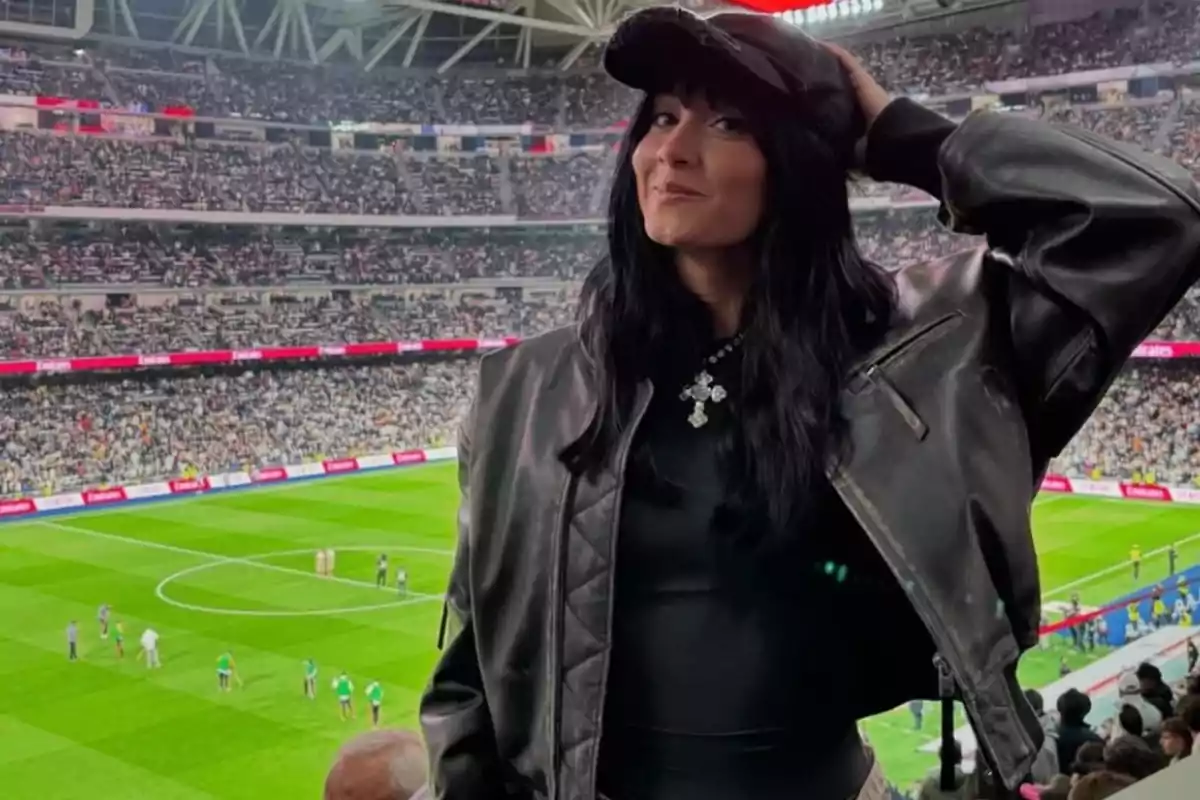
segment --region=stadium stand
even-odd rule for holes
[[[0,472],[0,495],[45,494],[84,487],[137,482],[187,474],[206,474],[272,465],[298,463],[319,456],[363,455],[448,441],[469,397],[472,372],[469,361],[455,360],[447,362],[305,363],[269,367],[143,372],[134,377],[119,374],[94,374],[88,379],[45,380],[5,388],[6,413],[0,419],[0,441],[5,442]]]
[[[83,46],[20,42],[0,45],[0,106],[38,112],[0,114],[0,361],[30,360],[31,370],[0,371],[0,500],[449,444],[471,388],[475,354],[454,352],[345,357],[103,371],[63,370],[61,358],[308,345],[529,336],[572,321],[578,281],[603,253],[606,189],[621,131],[637,99],[602,76],[589,50],[568,70],[501,71],[492,63],[439,72],[382,64],[370,73],[344,63],[315,66],[180,48],[140,49],[98,39]],[[984,105],[1082,127],[1157,151],[1200,173],[1200,95],[1192,88],[1200,53],[1200,4],[1145,0],[1036,25],[951,28],[909,36],[866,34],[850,43],[890,90],[915,95],[954,118]],[[1056,460],[1051,472],[1070,477],[1200,486],[1200,371],[1186,355],[1199,353],[1200,300],[1193,291],[1150,337],[1157,344],[1120,377],[1085,428]],[[869,257],[890,268],[982,244],[939,227],[926,198],[900,187],[855,180],[852,184],[859,244]],[[1153,76],[1042,82],[1036,91],[1014,81],[1133,66],[1154,67]],[[493,138],[486,126],[508,126]]]

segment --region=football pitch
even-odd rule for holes
[[[451,561],[457,493],[453,465],[434,465],[0,524],[0,793],[15,800],[250,799],[316,797],[338,745],[370,725],[363,688],[374,679],[384,686],[383,718],[386,725],[415,727],[418,698],[434,661],[441,595]],[[1077,590],[1086,603],[1101,604],[1136,588],[1126,562],[1133,543],[1148,554],[1176,540],[1182,565],[1200,562],[1200,507],[1052,497],[1036,504],[1035,526],[1047,599],[1064,599]],[[892,779],[905,788],[934,763],[915,749],[937,735],[932,705],[923,732],[914,731],[907,711],[894,711],[867,722],[867,731]],[[1039,686],[1056,678],[1059,657],[1082,658],[1056,649],[1032,654],[1022,664],[1025,685]],[[375,562],[383,551],[409,574],[408,596],[374,586]],[[329,682],[343,668],[355,683],[357,719],[341,722]],[[95,614],[107,602],[126,631],[126,655],[119,659],[112,639],[101,640]],[[162,668],[150,670],[136,658],[139,636],[147,626],[159,631]],[[231,650],[244,683],[227,693],[217,691],[216,658]],[[336,549],[336,576],[323,579],[314,573],[314,550]],[[316,700],[303,697],[303,661],[314,658],[320,670]],[[80,623],[80,661],[68,662],[65,629],[72,618]],[[1165,556],[1146,556],[1142,584],[1166,576]]]

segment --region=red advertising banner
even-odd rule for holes
[[[0,361],[0,374],[54,373],[59,372],[131,369],[142,367],[167,366],[193,366],[232,363],[245,361],[292,360],[327,357],[392,355],[411,352],[492,349],[513,345],[521,340],[517,337],[505,337],[497,339],[458,339],[409,342],[373,342],[315,346],[267,347],[242,350],[191,351],[157,354],[130,354],[32,360]]]
[[[286,470],[281,467],[270,467],[256,470],[251,473],[251,480],[256,483],[271,482],[286,480],[288,477]]]
[[[360,468],[357,459],[353,458],[339,459],[326,460],[322,462],[323,471],[327,474],[332,474],[356,471]]]
[[[1041,491],[1061,493],[1073,493],[1073,488],[1070,479],[1064,476],[1049,474],[1043,478],[1041,485]]]
[[[409,450],[411,451],[392,452],[392,460],[395,465],[403,465],[420,463],[424,463],[427,459],[425,450]]]
[[[211,487],[210,481],[208,477],[188,479],[178,479],[168,481],[168,486],[172,494],[192,493],[197,492],[208,491]]]
[[[1120,489],[1122,497],[1128,499],[1151,500],[1171,503],[1173,499],[1169,488],[1165,486],[1152,484],[1139,484],[1120,482]]]
[[[726,0],[729,4],[764,13],[776,13],[788,11],[797,11],[820,6],[830,5],[835,0]]]
[[[1200,342],[1178,342],[1146,341],[1136,347],[1132,354],[1136,358],[1152,358],[1156,359],[1177,358],[1187,358],[1200,356]]]
[[[98,110],[102,107],[100,101],[89,99],[74,99],[51,96],[39,96],[36,97],[35,104],[37,107],[49,109],[74,110],[74,109],[87,110]]]
[[[38,510],[33,499],[29,498],[21,498],[19,499],[0,501],[0,517],[21,515],[33,513]]]
[[[126,501],[127,497],[123,486],[118,486],[104,489],[86,490],[80,494],[85,505],[94,505]]]
[[[330,357],[394,355],[403,353],[472,350],[489,350],[513,345],[521,341],[518,336],[501,338],[429,340],[410,342],[373,342],[312,346],[272,347],[238,350],[193,351],[153,354],[122,354],[101,356],[0,361],[0,375],[105,370],[120,370],[162,366],[194,366],[253,361],[292,360]],[[1132,356],[1139,358],[1183,358],[1200,357],[1200,342],[1167,342],[1147,341],[1137,347]]]

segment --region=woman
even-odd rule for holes
[[[1175,716],[1164,721],[1160,734],[1160,742],[1163,752],[1173,764],[1191,755],[1194,740],[1191,732],[1186,723]]]
[[[964,697],[984,759],[1011,791],[1022,780],[1041,743],[1040,728],[1014,677],[1018,654],[1036,644],[1039,588],[1027,514],[1047,461],[1073,436],[1130,353],[1195,279],[1200,230],[1191,181],[1181,170],[1090,135],[1002,115],[978,114],[957,127],[910,101],[890,99],[854,59],[768,17],[726,13],[702,20],[682,10],[658,8],[637,13],[618,28],[604,57],[610,75],[647,95],[628,132],[612,187],[608,256],[586,280],[579,327],[555,331],[483,359],[476,403],[460,437],[461,536],[446,603],[450,635],[421,706],[434,797],[455,799],[668,800],[886,797],[854,721],[916,697]],[[857,165],[879,180],[907,183],[937,195],[956,230],[988,235],[991,247],[887,276],[864,261],[854,244],[844,176]],[[854,144],[869,125],[862,162]]]

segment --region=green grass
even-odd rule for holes
[[[451,466],[433,466],[0,525],[0,782],[4,798],[50,800],[57,798],[185,800],[315,797],[338,745],[368,726],[360,693],[370,679],[383,682],[385,723],[414,727],[418,697],[434,661],[440,595],[450,562],[456,494]],[[1200,531],[1200,508],[1052,497],[1034,510],[1045,589],[1052,590],[1124,562],[1135,541],[1147,552]],[[898,710],[867,721],[868,732],[892,778],[906,786],[933,765],[932,757],[915,751],[935,734],[931,713],[924,733],[913,733],[907,711]],[[411,595],[407,604],[371,586],[379,550],[409,569]],[[1085,602],[1100,603],[1138,587],[1122,568],[1077,586]],[[341,667],[355,680],[361,717],[341,723],[328,683]],[[118,660],[111,642],[100,640],[94,619],[101,602],[111,603],[127,634],[127,658]],[[1021,670],[1027,685],[1041,685],[1056,677],[1060,650],[1028,656]],[[149,671],[134,658],[139,633],[150,624],[161,633],[162,670]],[[224,695],[216,689],[215,658],[232,647],[246,685]],[[313,575],[313,549],[338,548],[336,582]],[[302,660],[315,657],[321,669],[317,701],[302,698]],[[65,658],[65,624],[74,617],[81,624],[81,662],[71,664]],[[1182,563],[1200,562],[1200,538],[1181,547]],[[1165,560],[1149,556],[1144,563],[1145,576],[1165,573]]]

